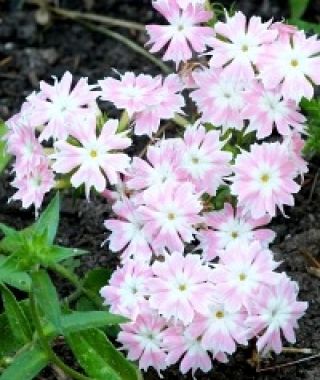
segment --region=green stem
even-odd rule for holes
[[[70,367],[63,362],[55,353],[52,349],[42,329],[42,326],[39,314],[37,308],[36,301],[32,291],[30,294],[30,302],[31,312],[36,331],[39,337],[40,344],[46,353],[48,357],[49,361],[56,365],[66,374],[72,378],[76,380],[93,380],[86,376],[81,374]]]
[[[76,293],[81,292],[93,302],[95,306],[99,309],[101,308],[101,301],[99,297],[91,291],[84,288],[82,283],[78,276],[74,273],[70,271],[66,268],[60,264],[55,263],[51,266],[51,270],[52,269],[63,277],[67,279],[71,284],[73,284],[76,289]]]
[[[129,125],[130,121],[129,115],[127,111],[123,111],[120,119],[119,124],[117,131],[117,133],[120,133],[125,131]]]
[[[182,127],[185,127],[190,124],[190,122],[182,116],[178,114],[175,114],[175,118],[174,116],[173,121],[177,124]]]
[[[112,31],[107,28],[100,26],[96,26],[90,23],[79,20],[75,20],[86,27],[91,30],[98,32],[114,39],[124,44],[131,49],[136,52],[143,56],[150,61],[159,67],[164,73],[168,74],[172,73],[172,69],[160,60],[147,51],[142,47],[128,38],[114,31]]]

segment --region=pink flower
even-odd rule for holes
[[[175,325],[166,329],[163,335],[163,344],[168,353],[166,361],[168,366],[175,364],[182,358],[179,368],[182,374],[185,374],[191,370],[193,376],[198,369],[206,373],[212,369],[212,361],[210,356],[206,350],[204,349],[199,336],[195,337],[190,334],[184,327],[183,325]]]
[[[21,200],[23,208],[27,208],[34,204],[36,211],[36,216],[38,210],[41,206],[45,194],[51,190],[54,186],[54,176],[52,171],[49,167],[49,163],[46,156],[41,156],[40,161],[37,161],[37,165],[26,170],[21,173],[17,168],[12,169],[17,173],[15,178],[11,184],[19,190],[10,198],[13,200]],[[19,170],[22,168],[18,167]]]
[[[66,72],[62,77],[60,82],[55,78],[54,85],[50,85],[45,82],[40,82],[40,93],[32,96],[28,98],[32,108],[32,122],[34,126],[45,126],[39,137],[40,141],[47,140],[51,137],[55,139],[65,140],[73,129],[85,128],[88,119],[95,120],[97,113],[96,99],[98,95],[98,91],[92,91],[93,86],[88,85],[87,78],[81,78],[71,91],[72,77],[71,72]]]
[[[145,306],[147,301],[145,297],[149,294],[148,287],[149,282],[152,276],[152,272],[149,266],[140,262],[137,262],[133,260],[128,260],[122,267],[118,267],[113,273],[108,285],[104,286],[100,291],[100,295],[104,298],[104,304],[110,305],[110,311],[113,313],[120,314],[133,320],[135,320]]]
[[[295,334],[294,329],[298,327],[297,320],[302,317],[308,305],[307,302],[301,302],[297,301],[297,284],[289,280],[286,275],[282,275],[280,280],[276,286],[262,287],[253,299],[250,314],[247,320],[248,326],[253,330],[256,335],[261,334],[257,342],[257,347],[259,351],[267,352],[272,349],[275,353],[279,354],[282,350],[282,336],[291,343],[295,343]]]
[[[158,88],[154,89],[154,94],[151,95],[154,99],[152,104],[147,104],[145,109],[137,113],[134,118],[135,128],[134,130],[136,135],[141,135],[145,134],[150,136],[157,131],[160,125],[160,121],[163,119],[169,119],[174,118],[175,114],[181,112],[181,108],[185,105],[184,97],[180,94],[183,88],[183,83],[176,74],[171,74],[165,78],[162,84],[160,84]]]
[[[147,25],[146,29],[150,37],[149,44],[153,45],[150,51],[153,53],[158,52],[167,45],[166,51],[163,57],[164,61],[173,60],[177,66],[180,62],[189,60],[192,56],[192,52],[201,53],[205,50],[208,39],[213,35],[213,30],[211,27],[201,26],[200,23],[205,23],[211,19],[212,15],[211,11],[206,11],[203,6],[190,3],[183,9],[180,8],[177,0],[158,0],[153,2],[153,7],[164,16],[171,25]]]
[[[155,146],[149,146],[146,155],[146,159],[142,159],[138,157],[134,157],[130,166],[126,180],[127,187],[132,190],[143,190],[155,188],[160,186],[167,181],[179,181],[181,178],[181,174],[179,173],[178,166],[180,162],[180,155],[183,145],[181,139],[170,139],[166,140],[160,140]]]
[[[242,130],[244,126],[244,119],[241,114],[241,111],[244,105],[244,92],[245,86],[243,82],[229,77],[224,70],[209,68],[199,72],[195,72],[192,74],[198,89],[191,93],[191,97],[197,105],[199,110],[202,114],[201,121],[213,124],[217,127],[222,127],[223,132],[231,128],[232,129]]]
[[[124,262],[131,258],[137,261],[142,261],[149,262],[152,256],[152,252],[149,241],[143,230],[143,223],[137,209],[137,205],[131,200],[126,198],[121,201],[116,202],[113,206],[113,211],[119,219],[109,219],[104,222],[106,228],[112,232],[108,239],[110,249],[115,252],[123,250],[121,256],[122,262]]]
[[[124,173],[128,167],[130,159],[126,154],[112,152],[115,150],[121,150],[126,148],[131,144],[131,140],[122,134],[117,134],[118,121],[110,118],[104,125],[98,138],[95,132],[95,128],[91,128],[88,132],[79,138],[80,146],[73,145],[69,142],[65,141],[56,141],[55,146],[57,152],[51,155],[51,158],[55,160],[52,166],[54,171],[65,174],[75,170],[70,179],[72,186],[77,188],[84,183],[87,199],[88,197],[92,186],[99,192],[103,192],[106,187],[106,176],[111,184],[116,184],[118,180],[118,173]]]
[[[150,297],[149,302],[151,307],[158,311],[161,315],[167,319],[172,318],[181,322],[186,325],[192,321],[196,312],[203,312],[210,297],[212,292],[212,285],[207,282],[209,268],[203,265],[199,256],[190,254],[184,256],[180,253],[174,252],[173,254],[165,256],[165,262],[156,261],[152,266],[154,277],[149,282]]]
[[[252,219],[251,215],[240,208],[235,208],[235,210],[231,204],[226,203],[223,210],[211,212],[205,215],[205,222],[209,228],[204,235],[201,230],[198,238],[203,245],[202,240],[203,236],[208,243],[203,253],[206,260],[211,260],[215,258],[220,250],[228,249],[229,248],[236,244],[247,245],[249,242],[258,241],[264,246],[266,246],[274,240],[275,234],[272,230],[265,228],[258,228],[264,226],[270,222],[271,218],[266,215],[258,219]],[[215,251],[211,250],[214,246]]]
[[[280,135],[289,135],[293,129],[302,132],[304,128],[303,124],[305,123],[306,119],[299,111],[297,106],[294,101],[285,99],[283,99],[279,88],[272,90],[265,90],[261,83],[257,82],[245,95],[246,105],[243,110],[243,117],[250,120],[246,132],[256,131],[258,139],[262,139],[272,134],[273,129],[275,126]]]
[[[231,78],[235,78],[238,80],[250,80],[254,78],[255,74],[253,66],[263,51],[262,48],[267,44],[268,47],[276,38],[279,32],[270,29],[271,21],[262,24],[261,17],[252,16],[247,22],[245,15],[241,12],[237,12],[232,16],[226,15],[226,22],[218,22],[215,26],[216,37],[210,39],[210,45],[215,49],[209,54],[213,55],[209,65],[214,68],[218,68],[225,67],[226,77]]]
[[[187,127],[184,135],[184,145],[182,149],[181,160],[181,167],[187,177],[195,186],[196,191],[203,193],[208,193],[211,195],[215,195],[217,190],[220,185],[224,184],[224,178],[232,173],[230,162],[232,159],[232,154],[222,150],[225,144],[223,141],[220,141],[220,133],[217,131],[212,131],[206,132],[205,128],[197,122],[195,125]]]
[[[292,194],[297,193],[300,187],[294,180],[296,173],[296,167],[289,154],[285,145],[277,143],[264,143],[260,145],[256,144],[252,145],[250,152],[243,151],[236,159],[234,167],[235,174],[231,188],[232,193],[238,197],[238,204],[246,211],[251,212],[252,217],[256,219],[268,214],[272,217],[275,216],[277,206],[283,213],[283,205],[294,205],[294,199]]]
[[[128,350],[128,359],[134,361],[139,360],[139,368],[145,371],[150,367],[155,368],[161,377],[160,371],[166,368],[166,354],[163,348],[163,336],[166,326],[166,321],[156,314],[149,310],[145,310],[142,314],[138,316],[135,322],[131,323],[126,323],[121,326],[122,330],[119,334],[117,340],[123,345],[123,349]]]
[[[302,176],[308,172],[308,165],[306,161],[304,160],[303,155],[303,150],[305,143],[301,136],[298,132],[293,132],[284,138],[283,144],[287,147],[287,149],[290,158],[295,166],[296,170],[296,174]]]
[[[152,106],[156,101],[156,95],[160,86],[162,81],[161,76],[154,78],[150,75],[140,74],[136,76],[133,72],[126,72],[120,79],[108,78],[98,81],[99,84],[102,90],[101,95],[101,99],[107,101],[112,102],[117,108],[126,110],[131,118],[137,112],[144,111],[148,106]]]
[[[206,0],[177,0],[177,2],[180,8],[184,9],[188,7],[191,3],[194,6],[199,5],[204,6]]]
[[[227,249],[221,257],[219,263],[215,267],[210,274],[210,280],[216,284],[216,291],[221,297],[226,305],[232,310],[239,310],[244,306],[248,311],[248,306],[252,298],[259,289],[265,285],[276,284],[279,280],[279,274],[272,272],[280,265],[274,261],[271,251],[262,247],[258,241],[244,245],[237,244]]]
[[[145,205],[140,206],[138,210],[141,213],[144,225],[144,230],[150,238],[153,248],[160,251],[166,247],[171,251],[183,251],[185,242],[191,242],[195,233],[194,225],[202,221],[199,215],[202,207],[199,196],[194,193],[193,186],[189,183],[179,183],[167,181],[160,186],[144,193],[143,197]]]
[[[201,344],[204,349],[216,352],[221,352],[229,354],[233,354],[236,350],[236,344],[247,345],[249,335],[248,333],[248,329],[245,325],[245,322],[247,315],[243,310],[232,310],[228,308],[228,306],[220,302],[213,302],[209,300],[208,301],[206,313],[197,316],[187,329],[191,336],[196,337],[202,336]]]
[[[315,35],[311,37],[307,38],[304,32],[300,31],[279,40],[270,46],[266,47],[265,51],[258,63],[258,67],[260,71],[260,76],[266,89],[276,89],[281,83],[281,92],[285,99],[290,99],[299,102],[303,96],[310,100],[314,94],[313,84],[320,85],[320,73],[319,69],[320,59],[319,55],[320,51],[320,43]]]
[[[283,22],[275,22],[271,24],[270,29],[275,30],[278,32],[278,39],[287,39],[288,37],[291,38],[294,34],[298,32],[298,28],[297,27],[292,25],[286,24]]]

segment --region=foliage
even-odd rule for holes
[[[86,252],[63,247],[54,244],[59,222],[59,194],[57,194],[36,222],[23,230],[18,231],[1,223],[0,228],[4,236],[0,242],[1,254],[0,259],[0,292],[2,296],[3,312],[0,316],[0,380],[32,380],[47,365],[54,364],[59,367],[70,377],[76,379],[101,379],[129,380],[141,379],[141,375],[137,368],[126,360],[116,349],[108,339],[105,329],[128,321],[124,317],[112,314],[104,309],[98,297],[94,297],[100,287],[104,276],[109,276],[108,271],[98,268],[86,275],[83,281],[59,263]],[[55,353],[53,349],[57,337],[64,338],[87,375],[77,372],[65,364]],[[71,280],[76,289],[68,298],[61,300],[49,274],[49,270],[58,272]],[[90,308],[82,307],[80,311],[72,309],[70,305],[79,299],[88,299]],[[22,297],[18,290],[24,292]]]
[[[316,98],[311,100],[304,99],[301,103],[301,107],[307,117],[307,131],[308,135],[304,149],[305,154],[310,157],[320,154],[320,98]]]

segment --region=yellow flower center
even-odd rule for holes
[[[219,319],[225,318],[224,317],[224,312],[222,311],[218,311],[215,313],[215,317]]]
[[[239,234],[238,236],[238,232],[234,231],[231,233],[231,237],[234,239],[238,238]]]
[[[245,281],[247,277],[244,273],[241,273],[239,276],[240,281]]]
[[[244,44],[241,49],[243,52],[247,52],[249,49],[247,45],[245,44]]]
[[[91,150],[90,155],[92,158],[96,158],[98,155],[97,151],[95,150]]]
[[[169,212],[167,216],[169,220],[175,220],[176,217],[174,213],[170,212]]]
[[[184,291],[186,291],[187,287],[185,284],[180,284],[179,286],[179,290],[183,292]]]
[[[264,183],[265,183],[269,182],[270,178],[271,177],[267,174],[263,174],[261,177],[261,181]]]
[[[299,65],[299,61],[296,59],[292,59],[291,62],[291,66],[293,67],[297,67]]]

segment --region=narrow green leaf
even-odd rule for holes
[[[289,0],[290,9],[291,17],[294,19],[300,19],[304,14],[308,6],[310,0]]]
[[[3,138],[7,132],[8,130],[5,124],[1,119],[0,121],[0,174],[1,174],[8,164],[11,158],[12,157],[8,154],[6,146],[7,145]]]
[[[39,348],[30,346],[30,348],[24,350],[15,357],[11,365],[4,371],[0,377],[0,380],[32,380],[41,370],[47,366],[48,360],[46,354]]]
[[[1,288],[2,296],[4,307],[5,312],[7,316],[9,324],[13,333],[13,334],[20,343],[23,344],[29,343],[32,339],[32,331],[30,323],[23,310],[16,299],[12,292],[5,286],[0,284]]]
[[[53,245],[48,251],[47,253],[48,263],[58,263],[64,260],[74,257],[82,255],[89,253],[88,252],[84,250],[74,248],[70,248],[59,246]]]
[[[21,271],[18,267],[19,263],[17,257],[13,256],[9,256],[4,258],[5,259],[0,260],[0,281],[1,281],[23,291],[29,291],[31,284],[31,279],[29,275],[25,272]]]
[[[32,226],[28,227],[23,231],[27,233],[33,232],[32,233],[37,235],[41,235],[46,232],[47,234],[47,242],[50,246],[54,241],[59,223],[60,198],[58,191],[55,196],[51,201],[47,207],[41,214],[39,218]]]
[[[67,336],[67,340],[80,365],[82,366],[89,376],[93,377],[98,380],[138,380],[143,378],[139,370],[122,355],[111,343],[102,331],[97,329],[91,329],[82,332],[72,333]]]
[[[84,330],[91,328],[95,328],[99,327],[117,325],[123,323],[128,322],[127,318],[104,311],[96,311],[80,312],[76,311],[69,314],[62,316],[61,321],[62,328],[64,332],[69,333]]]
[[[52,323],[57,330],[61,332],[61,312],[58,295],[56,290],[48,274],[43,270],[32,273],[32,292],[34,293],[36,301],[44,314],[47,320]]]
[[[83,284],[83,287],[93,292],[94,293],[98,294],[101,288],[107,284],[113,272],[109,269],[103,268],[95,268],[86,273]]]
[[[23,243],[23,238],[20,232],[2,223],[0,223],[0,228],[1,232],[5,235],[3,239],[0,242],[0,250],[6,253],[16,253],[20,248]]]
[[[295,25],[296,26],[301,30],[307,31],[313,33],[320,34],[320,26],[319,24],[306,21],[304,21],[297,19],[293,19],[293,18],[288,20],[289,24]]]
[[[6,356],[9,356],[15,353],[21,346],[21,345],[17,340],[15,336],[14,336],[10,326],[9,323],[7,315],[3,313],[3,314],[0,315],[0,359]]]

